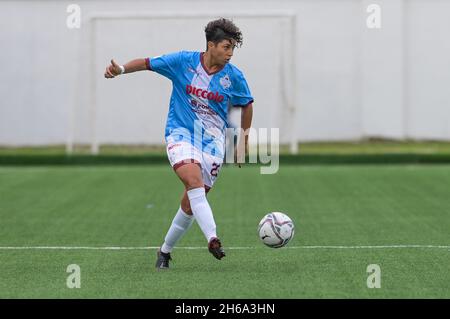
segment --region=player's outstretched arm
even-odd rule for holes
[[[113,78],[121,74],[130,73],[138,71],[147,70],[145,59],[141,58],[140,59],[136,59],[132,60],[124,65],[119,65],[112,59],[110,65],[106,67],[105,74],[104,73],[105,78]]]

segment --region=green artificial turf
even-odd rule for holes
[[[219,262],[208,253],[205,239],[196,224],[182,240],[172,254],[171,270],[157,273],[154,268],[156,247],[160,245],[178,207],[183,187],[169,165],[126,166],[0,167],[0,285],[0,298],[450,298],[450,165],[339,165],[329,166],[283,165],[275,175],[261,175],[257,165],[248,165],[240,169],[233,166],[224,167],[214,188],[208,196],[227,256]],[[292,218],[296,227],[296,234],[287,247],[279,249],[266,248],[257,238],[256,229],[261,218],[270,211],[282,211]],[[381,269],[381,289],[369,289],[366,285],[368,264],[378,264]],[[70,289],[66,287],[67,267],[72,263],[81,267],[81,288]],[[111,247],[134,248],[120,250],[62,249],[64,247]],[[33,247],[51,246],[58,249],[33,249]],[[429,248],[410,245],[431,245]]]

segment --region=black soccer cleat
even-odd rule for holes
[[[208,249],[211,254],[216,258],[220,260],[221,258],[225,257],[225,253],[222,247],[220,240],[217,238],[212,238],[208,244]]]
[[[172,260],[171,257],[170,253],[163,253],[159,248],[157,251],[157,259],[156,264],[155,266],[157,270],[165,270],[169,269],[169,260]]]

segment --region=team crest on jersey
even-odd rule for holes
[[[231,86],[231,82],[229,77],[227,73],[226,75],[224,75],[221,79],[220,77],[220,82],[221,86],[225,89],[227,89]]]

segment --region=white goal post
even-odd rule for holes
[[[296,113],[297,112],[296,87],[296,49],[297,45],[296,34],[296,16],[294,12],[242,12],[236,13],[224,12],[160,13],[110,12],[95,13],[90,15],[87,19],[88,25],[88,51],[90,56],[89,67],[89,87],[87,93],[87,97],[89,112],[88,121],[90,153],[95,155],[99,153],[99,147],[97,122],[98,108],[96,82],[96,73],[97,67],[95,59],[96,55],[96,26],[98,21],[105,20],[137,20],[146,19],[157,20],[212,18],[217,17],[254,19],[275,18],[279,18],[281,23],[282,29],[281,40],[285,49],[281,52],[283,60],[287,63],[281,63],[280,67],[281,89],[281,107],[283,107],[286,115],[282,117],[282,121],[286,124],[286,129],[289,135],[290,153],[298,153]],[[69,132],[66,142],[66,153],[71,154],[74,150],[76,130],[76,103],[74,103],[69,116],[69,121],[70,125]]]

